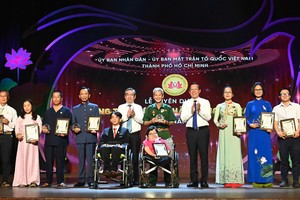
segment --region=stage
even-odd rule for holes
[[[136,186],[129,188],[120,187],[118,183],[110,182],[107,184],[99,184],[98,189],[91,189],[87,187],[81,188],[74,188],[73,185],[76,181],[76,178],[67,174],[66,179],[67,188],[57,188],[55,184],[49,188],[44,188],[40,187],[34,188],[20,188],[16,187],[10,188],[0,188],[0,199],[37,199],[41,200],[52,199],[50,200],[57,199],[61,200],[66,199],[70,200],[73,199],[83,199],[87,200],[102,199],[131,199],[129,200],[138,199],[273,199],[271,200],[280,199],[299,199],[300,195],[300,189],[294,189],[293,187],[285,188],[279,188],[280,179],[279,174],[275,174],[274,187],[272,188],[253,188],[251,184],[246,183],[243,187],[234,189],[228,188],[224,188],[223,185],[213,184],[214,181],[212,175],[209,182],[210,188],[190,188],[186,187],[188,180],[181,180],[179,188],[167,188],[163,187],[163,183],[161,182],[154,188],[140,188]],[[45,179],[44,174],[41,174],[42,184]]]
[[[299,199],[300,195],[300,189],[293,189],[293,187],[282,189],[277,186],[269,189],[259,189],[252,188],[252,186],[248,184],[243,186],[242,188],[234,189],[223,188],[222,185],[210,184],[210,188],[206,189],[196,188],[191,189],[186,187],[186,183],[182,183],[179,188],[165,188],[157,186],[156,188],[140,188],[136,187],[128,188],[122,188],[115,185],[117,184],[112,184],[100,185],[99,189],[79,188],[73,188],[72,185],[67,185],[70,187],[63,189],[59,189],[55,187],[49,188],[1,188],[1,199],[65,199],[85,199],[89,200],[96,199],[173,199],[274,199]]]

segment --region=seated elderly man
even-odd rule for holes
[[[149,126],[146,132],[146,134],[147,138],[143,141],[145,153],[150,156],[151,160],[157,165],[161,166],[169,170],[170,170],[170,163],[171,159],[169,156],[159,157],[157,155],[155,151],[153,143],[154,144],[161,144],[159,143],[165,144],[168,153],[170,153],[170,148],[166,142],[166,141],[158,137],[158,131],[156,127],[152,125],[150,126]],[[149,180],[150,186],[156,186],[157,178],[157,169],[156,169],[151,172],[150,173]],[[166,172],[164,172],[164,176],[165,186],[169,186],[170,184],[170,176],[171,175]],[[151,169],[153,166],[151,163],[150,165]]]
[[[103,174],[108,177],[111,176],[113,177],[117,175],[117,168],[119,163],[121,159],[121,154],[124,154],[124,144],[128,144],[129,140],[129,133],[128,129],[125,128],[120,125],[121,121],[122,115],[121,113],[117,111],[113,111],[110,116],[110,121],[112,126],[108,128],[105,128],[102,134],[101,135],[100,143],[99,144],[100,148],[100,152],[102,159],[104,162],[104,172]]]

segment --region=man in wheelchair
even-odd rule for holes
[[[121,160],[122,160],[122,156],[125,152],[125,148],[129,141],[129,133],[128,129],[124,128],[125,127],[120,126],[122,115],[121,113],[117,111],[113,111],[110,116],[110,121],[112,125],[112,126],[108,128],[105,128],[101,136],[101,138],[98,146],[100,147],[100,154],[104,164],[104,168],[103,175],[107,177],[107,178],[110,177],[114,178],[122,174],[118,172],[118,165]]]
[[[144,148],[144,152],[148,159],[152,161],[157,165],[161,166],[168,170],[170,170],[170,165],[171,159],[168,155],[168,153],[169,155],[171,150],[166,141],[158,137],[158,131],[156,127],[157,126],[150,125],[152,126],[149,126],[146,132],[146,134],[147,138],[143,141]],[[166,148],[167,152],[167,155],[161,156],[158,156],[157,153],[154,148],[154,144],[164,144]],[[149,178],[149,182],[150,186],[156,186],[157,178],[157,168],[150,172]],[[164,175],[165,186],[170,186],[170,175],[166,171]],[[151,168],[155,166],[150,161],[150,166]]]

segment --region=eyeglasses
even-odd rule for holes
[[[224,92],[224,94],[231,94],[233,92]]]
[[[291,94],[287,93],[281,93],[280,96],[289,96]]]
[[[262,89],[256,89],[253,91],[262,91]]]

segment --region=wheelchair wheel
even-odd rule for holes
[[[140,178],[140,186],[138,187],[143,188],[147,188],[149,185],[149,181],[148,177],[145,173],[141,173]]]
[[[127,159],[126,164],[125,169],[126,167],[126,169],[124,173],[124,186],[127,187],[132,187],[133,185],[133,171],[132,156],[133,156],[131,152],[129,155],[128,161]]]
[[[139,173],[140,171],[139,176],[140,186],[138,187],[143,188],[144,188],[148,187],[149,183],[149,180],[148,175],[144,172],[143,157],[143,156],[140,152],[139,157]]]
[[[173,168],[174,172],[172,174],[173,178],[173,182],[172,187],[174,188],[178,188],[180,184],[179,183],[179,169],[178,164],[179,166],[178,161],[178,153],[176,152],[174,152],[174,170]]]

